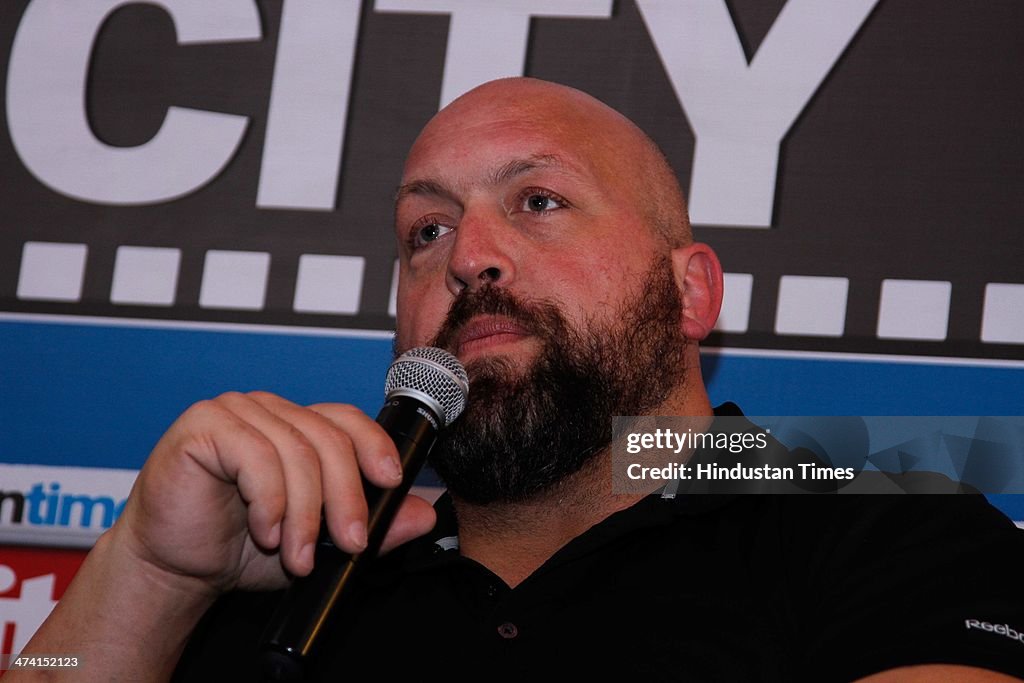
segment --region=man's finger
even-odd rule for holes
[[[351,438],[360,469],[371,483],[384,488],[393,488],[401,482],[402,476],[401,466],[396,446],[385,430],[374,420],[354,406],[328,403],[309,406],[309,409],[327,418]]]
[[[312,569],[312,553],[309,549],[315,541],[320,525],[321,493],[321,454],[306,433],[305,425],[295,423],[295,415],[287,415],[290,404],[284,399],[260,391],[244,395],[238,394],[225,395],[222,399],[229,409],[260,432],[274,445],[279,457],[283,474],[286,499],[281,529],[281,559],[288,571],[297,575],[304,575]],[[302,410],[295,406],[295,412]]]

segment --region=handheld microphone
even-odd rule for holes
[[[439,430],[456,419],[463,410],[468,392],[468,377],[463,367],[454,356],[438,348],[420,347],[406,352],[393,362],[388,371],[385,386],[386,402],[376,421],[383,426],[396,445],[402,466],[403,478],[400,485],[392,489],[381,489],[363,481],[369,510],[367,546],[361,553],[351,555],[340,550],[331,541],[326,525],[322,524],[315,550],[314,567],[309,575],[294,580],[265,630],[261,644],[264,669],[273,680],[301,682],[305,663],[325,628],[329,618],[350,585],[363,557],[372,559],[376,555],[397,510],[423,465]]]

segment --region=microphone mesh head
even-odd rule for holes
[[[433,347],[418,347],[405,352],[394,361],[388,370],[385,386],[385,394],[389,398],[395,393],[416,392],[432,399],[444,413],[436,417],[443,418],[444,426],[452,423],[463,411],[468,393],[468,376],[461,363],[451,354],[441,349]]]

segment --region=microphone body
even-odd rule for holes
[[[441,428],[452,421],[462,410],[468,385],[464,371],[458,361],[439,349],[423,348],[410,351],[393,364],[389,372],[387,401],[375,420],[385,429],[396,445],[403,472],[402,482],[393,489],[382,489],[362,480],[368,506],[367,547],[360,553],[351,555],[337,548],[330,538],[326,524],[322,524],[315,548],[314,567],[309,575],[295,579],[285,594],[263,635],[261,646],[264,668],[273,681],[301,681],[304,675],[304,665],[326,627],[330,616],[347,592],[364,559],[371,559],[377,555],[395,514],[423,466]],[[407,355],[418,353],[432,357],[444,353],[442,370],[453,377],[442,377],[444,386],[440,389],[452,393],[449,379],[461,380],[461,400],[453,407],[451,397],[438,396],[437,375],[422,381],[423,367],[413,367],[415,381],[407,381],[395,370]],[[438,368],[426,368],[428,373],[438,374]]]

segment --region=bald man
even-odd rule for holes
[[[693,241],[679,184],[654,143],[630,121],[583,92],[534,79],[508,79],[485,84],[455,101],[427,124],[409,154],[396,200],[395,225],[400,257],[396,352],[424,344],[447,348],[467,366],[473,388],[465,414],[443,434],[430,459],[449,489],[434,508],[416,497],[407,499],[385,541],[386,550],[338,617],[313,663],[312,681],[362,674],[429,677],[451,674],[494,680],[536,674],[655,675],[686,680],[1015,680],[1001,672],[1023,672],[1024,643],[1009,636],[1024,631],[1018,575],[1024,556],[1014,527],[975,497],[679,496],[612,493],[609,447],[612,415],[714,415],[701,376],[698,346],[715,324],[722,297],[722,268],[710,247]],[[322,505],[333,540],[348,553],[366,545],[366,508],[359,475],[384,488],[402,479],[395,448],[373,419],[350,406],[327,404],[302,407],[267,393],[225,395],[192,406],[165,434],[144,467],[119,522],[101,538],[55,612],[28,647],[34,653],[78,653],[85,664],[73,680],[163,680],[176,667],[178,680],[241,679],[256,665],[255,645],[278,596],[269,592],[310,571]]]

